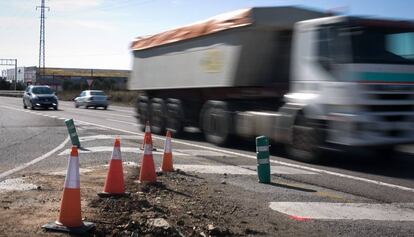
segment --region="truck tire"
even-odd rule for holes
[[[294,159],[305,162],[312,163],[320,163],[323,159],[323,150],[321,147],[324,142],[324,133],[322,129],[314,122],[307,118],[301,113],[299,113],[296,118],[295,122],[292,128],[292,131],[290,144],[287,145],[286,149],[289,156]]]
[[[149,105],[150,107],[147,97],[142,96],[142,97],[139,98],[137,104],[137,114],[138,122],[142,125],[141,128],[142,131],[145,131],[145,126],[146,122],[150,120]]]
[[[203,132],[207,141],[214,144],[219,146],[223,146],[228,144],[230,140],[231,122],[231,115],[229,111],[228,112],[228,107],[226,102],[218,101],[208,101],[203,107],[200,120],[201,120]]]
[[[165,120],[166,108],[164,100],[160,98],[153,98],[151,101],[151,121],[150,119],[151,131],[156,134],[163,135],[164,135],[165,131]]]
[[[170,99],[167,101],[166,114],[166,129],[171,131],[174,135],[176,137],[182,136],[183,130],[184,113],[181,101],[177,99]]]

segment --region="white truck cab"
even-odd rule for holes
[[[291,91],[285,97],[287,104],[298,105],[305,121],[301,121],[301,126],[310,127],[315,126],[324,133],[322,137],[326,143],[350,146],[366,146],[387,148],[392,149],[394,144],[414,143],[414,23],[402,21],[356,18],[341,16],[334,16],[303,21],[297,23],[294,29],[291,69]],[[298,140],[291,136],[289,141],[294,143]]]

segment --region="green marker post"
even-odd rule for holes
[[[271,182],[270,175],[270,168],[269,155],[270,157],[269,150],[269,144],[268,139],[264,136],[258,136],[260,137],[256,137],[256,144],[257,164],[257,171],[260,184],[261,183],[269,183]]]
[[[75,127],[73,119],[67,119],[66,121],[65,119],[65,124],[66,124],[71,141],[74,146],[80,147],[80,143],[79,138],[76,131],[76,127]]]

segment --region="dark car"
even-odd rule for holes
[[[51,108],[51,106],[54,110],[58,110],[58,99],[54,92],[49,86],[41,85],[30,85],[25,91],[23,97],[23,106],[25,109],[28,107],[32,109],[39,108]]]
[[[98,108],[96,107],[101,107],[105,109],[106,110],[108,106],[108,98],[103,91],[97,90],[84,90],[80,95],[74,99],[75,107],[77,108],[81,106],[83,106],[86,108],[91,107]]]

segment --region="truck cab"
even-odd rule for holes
[[[318,145],[327,144],[388,149],[392,150],[394,145],[414,142],[414,26],[413,22],[378,19],[373,19],[339,16],[330,17],[308,20],[297,23],[294,30],[291,69],[291,92],[285,95],[286,107],[290,106],[294,119],[292,126],[289,132],[288,141],[296,152],[301,151],[311,158],[309,140],[305,139],[307,144],[300,144],[298,136],[312,136]]]

